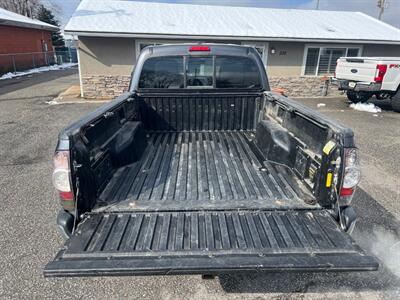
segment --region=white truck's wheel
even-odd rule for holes
[[[399,87],[396,93],[391,99],[391,103],[393,111],[398,112],[400,112],[400,89]]]
[[[371,93],[361,91],[357,92],[351,90],[347,90],[347,97],[351,102],[356,103],[361,102],[365,102],[369,100],[371,96]]]
[[[389,99],[391,95],[389,92],[379,92],[375,94],[376,98],[376,99],[381,100]]]

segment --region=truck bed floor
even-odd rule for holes
[[[116,211],[139,210],[176,210],[258,208],[262,209],[275,208],[311,208],[316,206],[305,204],[314,198],[297,178],[291,169],[282,165],[266,161],[261,153],[252,141],[255,133],[251,131],[202,131],[200,132],[148,132],[149,144],[141,159],[133,164],[120,168],[115,174],[99,198],[96,210]]]

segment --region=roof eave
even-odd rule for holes
[[[219,40],[226,40],[269,41],[281,41],[304,42],[332,43],[371,44],[383,44],[400,45],[400,40],[380,40],[350,39],[321,38],[307,38],[285,37],[270,37],[248,36],[226,36],[204,35],[195,35],[173,34],[157,34],[139,33],[117,32],[106,32],[84,31],[78,31],[65,29],[64,32],[67,34],[79,36],[102,37],[113,37],[136,38],[148,38],[155,39],[153,38],[168,39],[196,39]]]
[[[50,31],[57,31],[58,29],[58,27],[49,24],[49,25],[34,24],[21,22],[17,21],[0,19],[0,25],[9,26],[21,27],[26,28],[38,29]]]

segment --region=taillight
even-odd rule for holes
[[[352,199],[354,191],[360,180],[361,174],[358,157],[357,149],[353,148],[346,148],[344,154],[345,154],[344,161],[344,174],[342,184],[339,195],[340,195],[341,204],[349,204]]]
[[[342,188],[340,192],[340,196],[352,196],[352,195],[354,191],[352,188]]]
[[[64,207],[67,208],[72,208],[74,199],[73,191],[71,186],[70,173],[70,162],[69,151],[56,151],[54,158],[54,170],[52,176],[52,180],[54,187],[58,190],[60,198]],[[63,202],[67,200],[69,202]]]
[[[197,52],[199,51],[208,52],[212,50],[207,46],[203,45],[198,45],[196,46],[192,46],[189,48],[189,52]]]
[[[385,74],[386,74],[387,69],[387,65],[385,64],[378,64],[376,67],[376,72],[374,80],[376,82],[382,82]]]

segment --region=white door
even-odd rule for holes
[[[242,45],[250,46],[255,48],[257,50],[261,57],[263,62],[264,62],[264,65],[267,65],[268,51],[268,43],[260,42],[242,42]]]

